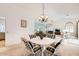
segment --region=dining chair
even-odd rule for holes
[[[55,49],[61,44],[62,40],[62,38],[54,47]]]
[[[32,52],[32,46],[28,40],[23,38],[22,39],[23,43],[24,42],[26,49]]]
[[[53,56],[55,49],[54,47],[49,47],[51,46],[47,47],[43,52],[43,55],[46,56]]]
[[[56,56],[58,55],[54,54],[55,51],[60,44],[61,44],[62,40],[62,39],[57,43],[56,44],[54,43],[51,44],[47,47],[46,48],[43,53],[45,57],[46,56]]]
[[[42,54],[42,48],[39,44],[33,43],[29,41],[25,40],[27,39],[22,39],[22,40],[24,43],[26,47],[26,49],[30,51],[30,55],[29,53],[28,56],[41,56]]]
[[[31,56],[41,56],[42,54],[42,47],[40,45],[30,42],[28,43],[30,44],[32,48],[32,52]]]
[[[39,47],[37,46],[33,48],[34,55],[37,56],[42,56],[42,47],[40,45]]]
[[[61,54],[56,52],[60,49],[58,48],[63,44],[61,44],[63,40],[62,38],[55,46],[54,49],[55,47],[55,51],[53,55],[56,56],[61,56],[59,55]]]

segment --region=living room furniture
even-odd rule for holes
[[[55,29],[55,35],[61,35],[60,29]]]

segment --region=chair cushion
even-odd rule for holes
[[[42,50],[43,49],[39,46],[40,47],[34,47],[33,49],[34,53],[38,51],[38,50]]]
[[[46,48],[43,53],[45,57],[46,56],[52,56],[55,50],[54,48],[49,46],[49,47]]]
[[[32,47],[30,43],[30,42],[23,38],[22,39],[23,43],[24,42],[26,49],[32,51]]]
[[[51,52],[54,53],[55,49],[51,47],[47,47],[46,49]]]
[[[39,49],[39,50],[35,52],[35,56],[42,56],[42,49]]]

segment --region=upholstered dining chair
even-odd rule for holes
[[[34,55],[37,56],[42,56],[42,47],[40,45],[39,47],[37,46],[33,48]]]
[[[26,49],[32,52],[32,45],[30,45],[30,43],[27,39],[23,38],[21,38],[25,45]]]
[[[56,56],[60,56],[58,55],[60,54],[56,53],[58,49],[58,46],[61,46],[61,44],[63,40],[62,38],[54,47],[55,49],[55,51],[53,55]]]
[[[33,43],[24,39],[21,40],[24,42],[24,43],[26,47],[26,49],[30,51],[30,55],[29,53],[28,56],[41,56],[42,54],[42,47],[38,44]]]
[[[61,44],[62,40],[62,38],[54,47],[55,49]]]
[[[55,43],[50,44],[47,48],[46,46],[46,48],[43,52],[43,55],[46,56],[56,56],[58,55],[54,54],[55,51],[60,44],[61,44],[62,40],[59,41],[59,42],[55,44]]]
[[[46,56],[53,56],[55,49],[56,48],[50,46],[48,47],[43,51],[43,55]]]
[[[42,54],[42,47],[38,44],[30,42],[28,43],[30,44],[32,48],[32,52],[34,55],[35,56],[41,56]],[[29,56],[30,56],[30,55],[29,54]]]

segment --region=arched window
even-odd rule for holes
[[[65,30],[68,32],[73,33],[74,31],[73,23],[71,22],[67,22],[65,25]]]

